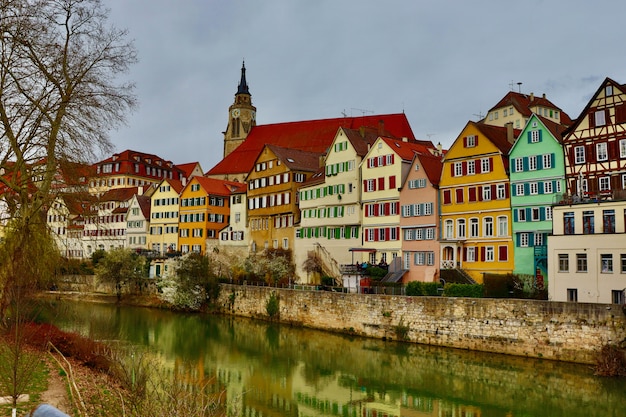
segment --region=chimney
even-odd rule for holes
[[[530,94],[530,101],[532,102],[534,99],[534,94],[532,91]]]
[[[384,120],[380,119],[378,122],[378,135],[383,137],[385,129],[384,128]]]
[[[366,137],[365,136],[365,127],[363,126],[362,125],[359,129],[359,133],[362,138]]]
[[[137,195],[141,196],[142,195],[144,190],[143,186],[139,186],[137,189]]]
[[[512,144],[515,142],[515,138],[513,126],[513,122],[509,122],[505,124],[505,126],[507,130],[507,141]]]
[[[437,145],[437,156],[441,156],[443,153],[442,148],[442,144],[439,142]]]
[[[325,156],[320,154],[319,159],[318,167],[321,168],[325,166]]]
[[[542,95],[543,100],[544,99],[546,99],[546,95],[544,92]]]

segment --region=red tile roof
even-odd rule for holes
[[[191,178],[191,174],[192,175],[195,168],[200,166],[199,162],[191,162],[193,163],[177,164],[176,167],[184,172],[186,178]]]
[[[302,151],[302,150],[286,148],[268,144],[267,148],[271,150],[291,171],[296,171],[316,172],[320,167],[320,159],[324,153]]]
[[[431,184],[435,186],[438,186],[443,166],[442,156],[436,156],[429,153],[416,153],[416,158],[418,158]]]
[[[434,150],[435,148],[431,141],[427,141],[405,142],[405,141],[392,138],[384,137],[380,138],[399,155],[403,160],[408,161],[412,161],[416,152],[426,153],[430,153],[430,150]]]
[[[545,97],[545,95],[541,96],[528,95],[511,91],[510,91],[493,107],[488,111],[490,111],[504,107],[512,106],[525,117],[529,117],[532,113],[531,107],[540,106],[550,108],[558,109],[560,117],[561,124],[568,126],[572,124],[572,120],[567,114]]]
[[[414,136],[405,114],[391,114],[356,117],[350,117],[260,125],[254,126],[245,141],[234,151],[207,172],[206,175],[225,175],[248,174],[252,168],[260,152],[267,143],[282,147],[312,152],[325,153],[334,139],[339,128],[357,129],[363,126],[378,130],[378,135],[384,135],[396,137],[406,137],[414,140]]]
[[[472,124],[485,136],[501,151],[504,156],[508,155],[509,152],[512,146],[512,142],[510,142],[508,137],[509,133],[507,127],[504,127],[487,125],[471,121],[467,124]],[[515,129],[513,133],[514,138],[518,137],[521,130]]]
[[[210,178],[198,176],[192,178],[197,181],[207,194],[219,195],[224,196],[229,196],[235,192],[240,192],[246,188],[246,185],[239,182],[230,181]]]

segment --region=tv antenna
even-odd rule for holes
[[[428,133],[426,135],[428,138],[429,141],[431,137],[437,135],[434,133]]]
[[[374,111],[370,110],[355,108],[351,108],[351,110],[358,111],[362,113],[362,116],[364,116],[369,113],[370,114],[374,114]]]
[[[480,112],[477,114],[472,114],[477,117],[479,121],[483,119],[485,116],[481,113],[483,112],[478,111]]]
[[[342,114],[344,118],[347,117],[347,113],[345,112],[345,108],[342,112],[341,110],[341,114]]]

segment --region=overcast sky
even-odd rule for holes
[[[448,148],[469,120],[478,120],[510,90],[543,95],[575,119],[606,76],[626,84],[626,2],[614,0],[527,0],[523,1],[457,0],[156,0],[102,0],[111,10],[111,24],[128,29],[138,51],[140,62],[134,66],[128,76],[136,82],[140,108],[128,117],[128,125],[109,133],[117,151],[129,149],[157,155],[178,164],[199,161],[206,172],[221,159],[229,106],[233,103],[243,59],[253,104],[257,107],[257,124],[265,124],[371,114],[406,113],[417,139],[429,139]]]

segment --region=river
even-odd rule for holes
[[[469,417],[617,417],[626,416],[626,380],[595,377],[588,366],[583,365],[360,338],[233,317],[178,313],[152,309],[66,301],[56,301],[41,316],[67,331],[75,331],[95,339],[127,342],[139,348],[147,348],[167,368],[187,364],[196,376],[210,377],[229,400],[236,402],[243,416],[339,416],[362,417],[404,416]]]

